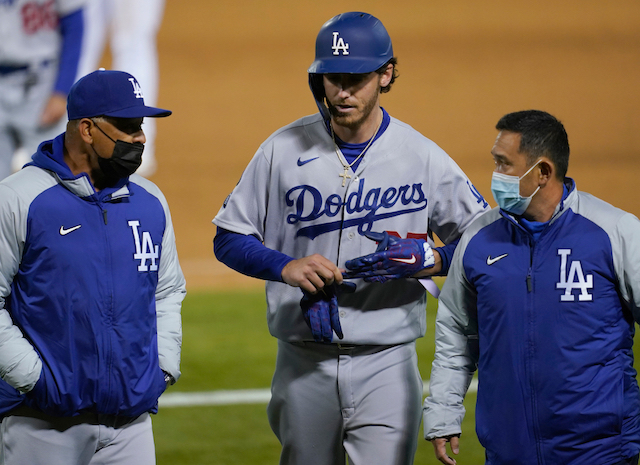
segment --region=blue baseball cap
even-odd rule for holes
[[[160,117],[169,116],[172,112],[168,110],[153,107],[145,106],[141,88],[135,77],[123,71],[107,70],[101,68],[79,79],[71,88],[67,101],[67,111],[69,120],[102,116],[123,118]]]

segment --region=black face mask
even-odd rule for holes
[[[98,156],[98,163],[101,169],[107,177],[113,177],[122,178],[130,176],[138,169],[141,164],[144,146],[141,142],[129,143],[121,140],[117,140],[111,157],[109,159]]]
[[[141,142],[130,143],[120,140],[114,140],[107,134],[94,122],[96,126],[106,136],[116,144],[110,158],[103,158],[98,153],[98,163],[106,178],[122,178],[127,177],[134,173],[141,165],[144,146]]]

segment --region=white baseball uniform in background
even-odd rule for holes
[[[66,118],[61,118],[58,123],[48,127],[40,127],[40,116],[53,90],[57,78],[61,48],[61,34],[58,19],[79,9],[85,4],[85,0],[0,0],[0,180],[12,173],[11,161],[15,151],[21,146],[25,155],[18,163],[17,169],[34,153],[41,142],[51,139],[65,130]]]
[[[165,0],[90,0],[85,9],[85,31],[78,73],[79,78],[97,69],[104,52],[108,36],[112,61],[111,69],[125,71],[135,76],[143,89],[146,104],[153,106],[157,104],[159,74],[156,36],[162,22]],[[145,176],[151,176],[156,170],[155,148],[156,125],[154,118],[145,118],[143,128],[146,138],[142,164],[136,173]]]

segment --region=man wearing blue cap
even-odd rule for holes
[[[166,199],[154,183],[133,174],[140,163],[145,140],[141,125],[144,117],[168,116],[171,111],[146,106],[136,78],[124,72],[99,70],[80,79],[70,90],[67,107],[69,121],[66,132],[51,141],[43,142],[27,167],[0,182],[0,378],[0,462],[9,465],[28,463],[54,465],[85,464],[152,465],[156,461],[150,415],[156,412],[159,395],[180,377],[181,323],[181,303],[185,295],[185,281],[178,262],[173,229]]]
[[[316,39],[316,58],[309,69],[309,83],[320,114],[306,116],[274,133],[260,147],[213,222],[219,227],[213,246],[218,259],[237,271],[266,280],[269,331],[278,339],[278,352],[268,412],[270,424],[282,445],[281,464],[344,464],[348,458],[351,464],[412,464],[421,417],[422,380],[417,367],[415,340],[425,334],[425,289],[415,277],[445,272],[461,232],[488,206],[458,166],[434,143],[390,115],[380,106],[380,95],[388,91],[398,75],[390,37],[381,22],[369,13],[353,12],[338,15],[323,25]],[[448,245],[432,249],[434,232]],[[432,280],[426,283],[436,293]]]

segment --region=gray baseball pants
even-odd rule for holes
[[[4,417],[0,425],[0,465],[155,465],[155,449],[150,415],[146,413],[134,419],[124,419],[111,415],[83,414],[76,417],[49,418],[38,414],[32,416],[14,415]]]
[[[342,348],[336,344],[327,345],[313,342],[291,343],[278,341],[278,353],[272,385],[272,397],[268,407],[268,417],[272,428],[282,445],[280,465],[345,465],[348,456],[349,463],[355,465],[381,464],[388,465],[408,465],[413,463],[421,420],[422,382],[417,365],[415,342],[389,346],[346,346]]]

